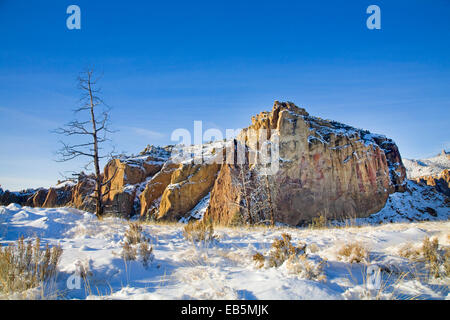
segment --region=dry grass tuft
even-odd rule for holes
[[[265,257],[260,253],[257,253],[253,255],[252,258],[258,268],[262,268],[264,265],[265,261]]]
[[[369,254],[367,250],[361,243],[356,242],[354,243],[346,244],[340,248],[337,254],[339,260],[350,263],[367,263],[369,256]]]
[[[195,222],[189,222],[183,229],[183,236],[188,240],[195,242],[209,242],[214,240],[217,238],[214,233],[214,229],[212,221],[203,219]]]
[[[57,268],[60,258],[62,254],[62,250],[60,246],[55,246],[50,248],[48,243],[42,251],[40,247],[40,239],[36,238],[34,245],[31,240],[25,242],[22,236],[15,244],[6,247],[0,248],[0,292],[7,294],[18,293],[40,286],[45,282],[56,278]]]
[[[416,249],[409,244],[405,244],[399,251],[399,255],[403,257],[407,258],[415,262],[424,263],[428,270],[431,276],[435,278],[444,278],[450,276],[450,248],[440,246],[437,237],[432,240],[428,237],[425,237],[420,248]]]

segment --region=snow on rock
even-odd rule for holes
[[[384,208],[378,212],[366,218],[347,219],[343,221],[335,221],[334,224],[339,225],[344,225],[350,223],[356,225],[374,224],[403,222],[420,221],[431,221],[448,220],[450,217],[450,208],[445,196],[435,191],[432,187],[420,185],[412,181],[407,181],[407,191],[403,193],[395,193],[390,195]]]
[[[444,151],[436,156],[430,158],[418,160],[404,159],[403,158],[403,162],[406,168],[407,176],[410,180],[416,178],[423,176],[431,176],[436,175],[440,173],[446,169],[450,169],[450,155]]]

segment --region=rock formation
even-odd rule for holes
[[[210,204],[205,214],[217,222],[227,224],[238,214],[249,220],[264,221],[268,220],[268,209],[250,212],[253,205],[262,201],[251,201],[260,198],[265,189],[271,194],[272,206],[276,221],[293,225],[298,225],[309,221],[313,218],[323,214],[326,218],[365,217],[383,208],[390,193],[404,191],[406,175],[397,146],[390,139],[332,121],[309,116],[307,112],[291,103],[275,103],[271,112],[264,112],[253,118],[251,127],[243,130],[238,137],[238,143],[244,144],[250,148],[258,145],[259,131],[265,129],[269,140],[276,137],[279,142],[279,171],[274,175],[268,177],[269,182],[265,188],[261,173],[262,165],[243,164],[245,165],[228,164],[223,166],[212,190]],[[242,171],[247,172],[243,183]]]
[[[158,216],[158,220],[162,218],[169,220],[178,220],[186,214],[190,210],[195,207],[198,202],[209,193],[214,183],[219,168],[219,164],[204,164],[182,163],[172,174],[170,183],[164,191],[161,198]]]
[[[450,170],[448,169],[444,169],[440,174],[436,175],[424,176],[413,179],[419,184],[424,185],[432,186],[436,189],[435,190],[441,193],[447,195],[445,196],[450,197]]]

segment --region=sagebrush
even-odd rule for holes
[[[44,284],[44,282],[52,280],[56,278],[58,264],[63,251],[59,245],[51,247],[46,244],[44,249],[41,249],[41,242],[40,238],[36,238],[33,244],[32,240],[25,241],[22,236],[14,244],[0,248],[0,291],[4,294],[20,293],[29,289],[37,287]]]
[[[257,268],[278,268],[284,264],[288,272],[299,276],[303,278],[310,279],[324,280],[323,268],[325,261],[321,261],[317,263],[309,259],[306,252],[307,246],[305,243],[301,243],[295,247],[291,242],[292,238],[289,234],[283,233],[280,238],[274,240],[269,250],[266,255],[259,253],[253,254],[252,259]]]
[[[419,248],[415,248],[409,244],[404,245],[399,251],[399,255],[403,257],[407,258],[414,262],[424,263],[430,275],[435,278],[444,278],[450,276],[450,249],[447,245],[447,247],[440,246],[437,237],[432,240],[428,237],[425,237],[422,244]]]
[[[369,259],[369,253],[365,246],[362,244],[358,242],[353,242],[355,243],[349,243],[344,245],[338,250],[337,255],[339,260],[350,263],[367,263]]]
[[[138,257],[146,269],[149,264],[154,258],[153,247],[150,243],[150,239],[144,235],[142,226],[138,223],[129,223],[128,229],[126,230],[122,244],[122,250],[121,255],[125,261],[138,260]]]

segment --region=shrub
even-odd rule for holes
[[[258,268],[262,268],[264,265],[265,261],[265,257],[260,253],[255,253],[252,258],[253,260],[256,264]]]
[[[312,261],[307,259],[307,254],[301,255],[291,255],[286,262],[286,267],[289,272],[294,274],[298,274],[300,277],[305,278],[311,280],[316,279],[320,281],[325,280],[325,276],[323,273],[323,269],[325,261],[322,260],[321,262],[317,264]]]
[[[214,234],[214,230],[212,221],[208,219],[208,220],[203,219],[195,222],[190,222],[184,227],[183,232],[183,236],[188,240],[196,242],[205,242],[212,241],[217,238]]]
[[[302,244],[298,247],[293,246],[291,243],[291,237],[289,234],[283,233],[281,239],[275,239],[272,245],[272,249],[269,253],[268,262],[270,267],[279,267],[292,255],[305,254],[306,245]]]
[[[399,251],[399,255],[406,258],[416,262],[420,262],[424,263],[431,275],[436,278],[446,277],[450,276],[450,248],[440,248],[438,239],[436,237],[431,241],[429,237],[425,237],[420,248],[416,249],[412,248],[411,245],[405,244]]]
[[[123,259],[127,261],[136,260],[137,256],[137,251],[135,247],[129,243],[128,242],[124,242],[122,246],[122,251],[121,255]]]
[[[238,227],[244,225],[245,223],[241,213],[240,210],[236,210],[232,215],[231,220],[230,218],[229,226],[234,227]]]
[[[368,252],[365,247],[361,244],[357,242],[354,243],[346,244],[340,248],[341,249],[337,252],[338,258],[339,260],[351,263],[358,263],[367,262],[368,258]]]
[[[23,237],[20,237],[15,244],[6,247],[0,248],[0,291],[6,294],[21,292],[33,288],[37,287],[47,281],[54,279],[56,276],[58,263],[62,254],[62,250],[60,246],[53,246],[51,249],[48,244],[42,250],[40,247],[40,239],[36,238],[34,245],[30,239],[26,244]]]
[[[254,254],[252,258],[257,267],[261,268],[265,266],[269,268],[277,268],[284,264],[289,273],[296,274],[303,278],[322,280],[326,278],[323,274],[323,265],[324,261],[322,261],[318,264],[308,259],[308,255],[306,253],[307,244],[302,243],[298,246],[294,246],[291,242],[291,237],[289,234],[283,233],[280,239],[275,239],[272,244],[271,247],[266,256],[259,253]]]
[[[145,238],[142,234],[143,229],[141,225],[138,223],[129,223],[129,228],[126,230],[125,235],[125,241],[131,245],[134,244],[138,244],[142,242]]]
[[[142,226],[138,223],[130,223],[128,228],[125,233],[123,242],[122,243],[122,250],[121,254],[122,258],[126,261],[137,260],[139,256],[144,267],[147,268],[149,263],[154,260],[153,250],[153,246],[150,245],[150,239],[143,234],[143,230]]]
[[[149,246],[148,242],[142,242],[139,246],[139,254],[140,256],[144,267],[146,268],[148,267],[148,263],[152,261],[154,257],[153,252],[153,247],[151,246]]]

